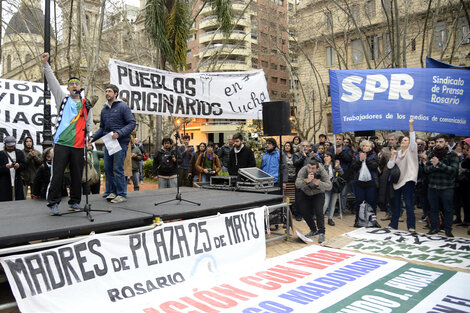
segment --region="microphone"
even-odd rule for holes
[[[80,90],[76,90],[74,93],[76,94],[74,95],[80,95],[80,93],[86,89],[82,88]]]

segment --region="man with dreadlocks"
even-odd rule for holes
[[[81,97],[81,83],[78,77],[71,77],[67,83],[68,96],[61,88],[48,62],[50,54],[46,52],[41,55],[41,60],[44,65],[44,73],[52,93],[55,99],[58,113],[58,120],[56,126],[56,131],[54,137],[54,153],[52,165],[52,175],[47,193],[48,206],[50,209],[50,215],[60,215],[58,208],[62,195],[62,184],[65,168],[69,165],[71,180],[71,185],[70,198],[68,202],[70,210],[80,210],[82,176],[84,161],[85,133],[84,130],[91,131],[93,118],[91,108],[89,101]]]

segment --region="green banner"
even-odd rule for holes
[[[378,312],[407,312],[419,304],[424,299],[457,273],[456,272],[442,269],[435,268],[408,263],[381,279],[356,292],[352,295],[335,304],[321,311],[322,312],[362,312],[360,310]]]

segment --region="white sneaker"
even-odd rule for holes
[[[110,202],[117,197],[117,195],[113,193],[109,194],[106,198],[106,200]]]
[[[115,198],[111,200],[111,203],[118,203],[127,202],[127,199],[125,197],[121,196],[116,196]]]

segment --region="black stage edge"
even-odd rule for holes
[[[95,221],[90,223],[85,214],[75,214],[60,216],[50,216],[45,201],[31,200],[0,202],[0,248],[22,245],[34,241],[44,240],[52,238],[66,238],[81,235],[89,235],[92,231],[99,233],[149,225],[158,216],[164,221],[176,219],[187,219],[237,211],[267,205],[280,204],[283,196],[260,193],[227,191],[183,187],[179,188],[185,199],[202,204],[198,207],[189,203],[174,201],[157,206],[153,204],[174,197],[176,188],[156,190],[136,191],[128,193],[128,202],[116,204],[109,203],[99,195],[91,195],[88,200],[94,209],[112,209],[112,213],[98,212],[93,213]],[[62,214],[68,211],[67,199],[64,198],[59,207]]]

